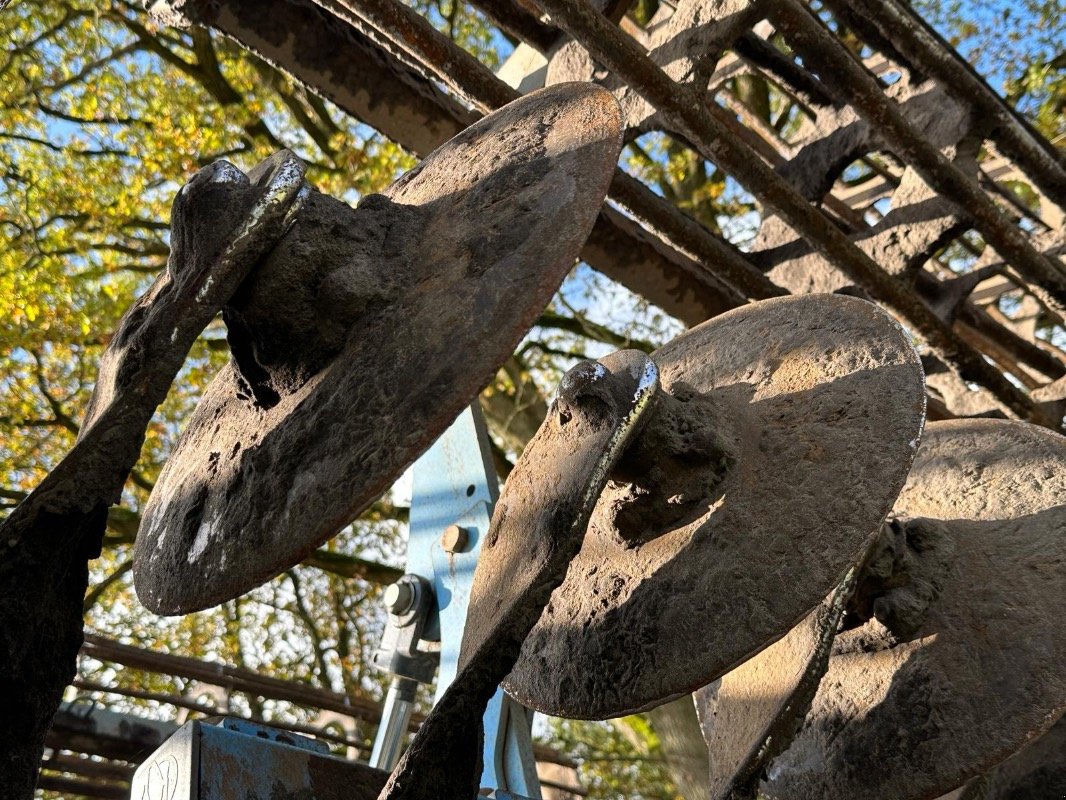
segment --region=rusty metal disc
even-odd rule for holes
[[[578,718],[604,718],[640,711],[704,686],[786,633],[839,583],[884,519],[906,477],[924,421],[924,383],[918,357],[904,331],[876,305],[848,297],[828,295],[772,299],[733,310],[687,332],[653,355],[675,416],[674,451],[647,455],[649,473],[675,462],[684,493],[663,484],[668,503],[687,503],[688,519],[669,529],[645,529],[642,541],[622,540],[612,520],[631,492],[625,482],[610,483],[599,502],[582,549],[523,648],[521,658],[504,685],[523,704],[550,714]],[[685,469],[693,455],[708,456],[720,475]],[[706,437],[708,427],[717,442],[685,452],[694,431]],[[708,486],[695,486],[685,475],[703,475]],[[641,443],[661,416],[653,411]],[[641,513],[630,520],[639,536]]]
[[[1061,609],[1066,583],[1066,437],[1016,420],[964,419],[929,424],[910,477],[894,509],[898,516],[939,525],[943,542],[921,541],[915,551],[918,566],[939,548],[951,554],[936,580],[938,590],[913,638],[900,643],[875,619],[840,636],[804,727],[789,749],[774,762],[760,791],[770,798],[861,797],[871,800],[914,800],[938,797],[999,762],[1048,729],[1066,708],[1066,630]]]
[[[708,800],[727,800],[755,796],[762,773],[773,758],[786,748],[802,722],[827,667],[832,645],[855,585],[857,566],[827,599],[782,638],[713,683],[695,692],[693,698],[709,757]]]
[[[1066,797],[1066,717],[1060,717],[1057,723],[1041,736],[1031,742],[1018,752],[988,772],[970,781],[963,787],[942,798],[942,800],[1048,800]]]
[[[490,115],[449,141],[380,195],[367,196],[356,209],[312,191],[291,230],[224,310],[233,358],[208,388],[160,477],[147,506],[136,545],[135,578],[140,600],[155,612],[175,614],[205,608],[241,594],[301,560],[378,497],[484,387],[540,313],[572,265],[599,211],[621,147],[621,114],[611,94],[590,84],[567,84],[533,93]]]

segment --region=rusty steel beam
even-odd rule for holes
[[[663,232],[674,245],[691,254],[701,264],[713,264],[723,271],[728,280],[749,298],[762,299],[789,294],[786,290],[772,282],[752,265],[745,256],[724,240],[712,235],[699,223],[680,212],[672,205],[660,199],[640,181],[618,169],[612,181],[609,197],[628,209],[633,215],[654,230]]]
[[[246,694],[300,704],[313,709],[336,712],[341,715],[376,724],[381,720],[381,704],[366,698],[356,698],[318,688],[268,677],[243,668],[164,653],[155,652],[124,644],[93,634],[86,634],[82,655],[93,659],[160,674],[175,676]],[[534,753],[537,760],[574,767],[574,762],[546,745],[535,744]],[[413,731],[426,717],[417,712],[412,717],[410,726]],[[106,691],[118,691],[112,687]]]
[[[1066,209],[1066,159],[1038,133],[1013,109],[923,20],[896,0],[827,0],[831,8],[846,8],[871,22],[902,55],[945,86],[963,102],[972,106],[993,124],[992,138],[1012,160],[1016,162],[1048,197]]]
[[[1060,359],[994,319],[970,301],[964,301],[958,308],[955,328],[960,338],[971,343],[982,342],[981,351],[1007,353],[1019,364],[1036,370],[1052,380],[1066,373],[1066,367]],[[737,50],[747,52],[760,54],[760,63],[752,61],[754,70],[768,69],[777,77],[789,84],[796,80],[808,80],[810,84],[821,87],[817,80],[765,40],[749,33],[737,41]],[[787,159],[780,151],[789,152],[797,148],[782,140],[772,128],[759,125],[760,120],[752,114],[745,121],[751,128],[743,126],[723,113],[718,115],[736,134],[752,144],[765,159],[780,172]],[[860,213],[831,192],[822,199],[823,206],[858,232],[870,227]],[[927,298],[929,286],[920,284],[923,279],[935,286],[934,279],[925,273],[919,273],[919,297]],[[899,186],[899,180],[881,170],[879,179],[883,188]],[[828,105],[844,102],[839,95],[824,94],[817,102]],[[852,205],[860,202],[860,195],[847,198]],[[746,107],[737,100],[738,113],[746,113]],[[710,105],[711,111],[717,111],[717,105]],[[870,182],[862,184],[862,188],[868,187]],[[918,124],[911,120],[912,129]],[[727,103],[731,96],[726,92]]]
[[[970,179],[910,125],[896,104],[885,96],[881,86],[837,39],[829,33],[807,8],[794,0],[781,0],[772,6],[769,17],[825,83],[835,84],[841,92],[847,91],[851,103],[878,131],[906,162],[913,166],[928,184],[963,207],[985,239],[1027,279],[1044,302],[1060,313],[1066,308],[1066,270],[1034,248],[1024,233],[1003,216],[998,207],[974,180]]]
[[[208,663],[190,658],[154,652],[126,645],[92,634],[86,634],[82,652],[86,656],[99,660],[116,662],[132,668],[178,676],[271,699],[294,702],[364,720],[375,721],[380,717],[379,704],[368,698],[358,698],[265,676],[243,668],[214,663]]]
[[[659,306],[680,320],[691,326],[730,309],[744,305],[749,301],[738,289],[726,282],[704,263],[682,253],[632,220],[610,206],[605,206],[581,254],[583,259],[604,274]],[[678,211],[670,217],[679,226],[691,224]],[[670,264],[670,271],[657,268],[662,264]]]
[[[37,788],[46,791],[62,792],[65,796],[97,798],[104,800],[126,800],[129,796],[129,785],[110,783],[94,780],[84,780],[43,773],[38,779]]]
[[[1043,374],[1052,381],[1066,375],[1066,365],[1052,353],[1011,330],[991,316],[976,304],[968,302],[961,305],[959,309],[958,320],[1003,347],[1018,362]]]
[[[780,287],[753,275],[746,257],[626,175],[615,179],[615,199],[654,231],[654,235],[606,206],[582,255],[596,268],[691,325],[752,298],[781,294]],[[422,75],[427,73],[486,110],[517,96],[477,61],[435,31],[432,26],[405,7],[388,6],[381,0],[349,3],[362,14],[348,14],[348,23],[358,20],[363,31],[334,16],[328,28],[357,39],[375,51],[394,69],[405,76],[404,83],[420,86],[423,97],[427,91],[458,131],[463,113],[476,117]],[[306,42],[294,38],[283,48],[275,42],[272,60],[314,90],[335,101],[346,111],[364,120],[367,116],[358,96],[342,97],[330,80],[342,70],[308,70],[306,64],[294,71],[291,60],[304,50]],[[215,27],[257,51],[275,39],[263,25],[256,26],[257,17],[247,9],[248,0],[228,0],[234,11],[215,15]],[[410,125],[402,113],[383,116],[377,126],[386,135],[413,150]],[[949,358],[955,349],[963,350],[963,361],[977,367],[977,382],[987,384],[991,368],[976,364],[982,358],[955,335],[949,346],[938,348]],[[297,5],[305,9],[308,0],[274,0],[269,8]],[[321,48],[343,59],[343,47]],[[918,303],[922,302],[904,286],[897,289]],[[997,392],[1011,391],[1027,398],[1001,382]],[[339,0],[321,0],[337,11]],[[290,27],[289,32],[302,36],[303,26]],[[731,277],[739,292],[722,279]],[[974,372],[951,358],[972,377]],[[376,18],[382,30],[366,20]]]
[[[374,41],[382,48],[402,59],[411,66],[433,76],[484,114],[519,98],[519,93],[498,78],[473,56],[439,33],[430,23],[409,7],[393,0],[313,0],[317,5]]]
[[[228,0],[224,3],[194,0],[185,3],[153,4],[152,13],[167,23],[185,26],[191,23],[216,29],[377,130],[413,152],[424,155],[474,122],[479,116],[415,72],[397,63],[358,31],[306,0],[283,0],[266,4],[253,0]]]
[[[541,22],[532,15],[525,11],[516,3],[505,0],[471,0],[471,4],[486,14],[502,30],[508,34],[545,53],[559,40],[561,35],[558,30]]]
[[[76,678],[72,685],[76,688],[86,691],[148,700],[201,713],[207,716],[222,716],[233,715],[229,709],[206,706],[193,700],[180,696],[163,693],[145,691],[121,686],[107,686]],[[253,713],[242,718],[264,725],[292,732],[316,737],[362,751],[369,755],[372,748],[368,742],[355,740],[312,726],[290,723],[281,720],[260,718]]]
[[[42,762],[42,770],[68,773],[88,777],[109,779],[128,782],[133,773],[133,767],[122,761],[98,761],[87,757],[60,752],[55,752]]]
[[[960,340],[948,324],[939,319],[926,304],[889,275],[850,241],[844,233],[761,160],[750,148],[736,141],[708,109],[699,90],[672,81],[632,39],[581,0],[536,0],[537,5],[603,64],[643,96],[669,124],[688,138],[704,157],[729,172],[761,200],[777,210],[802,235],[860,285],[911,323],[933,347],[956,365],[965,378],[987,387],[1020,417],[1052,427],[1058,426],[1034,401],[985,360],[981,354]]]

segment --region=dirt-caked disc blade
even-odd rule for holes
[[[938,525],[942,541],[923,539],[916,548],[918,562],[938,548],[952,555],[936,580],[940,589],[913,638],[900,643],[875,619],[840,636],[804,726],[787,751],[773,762],[759,795],[782,800],[818,797],[861,797],[865,800],[921,800],[938,797],[997,764],[1051,727],[1066,708],[1066,623],[1061,612],[1066,580],[1066,437],[1016,420],[962,419],[929,424],[912,472],[893,511],[897,516]]]
[[[855,584],[857,566],[827,599],[782,638],[716,681],[692,694],[709,757],[708,800],[731,800],[744,797],[754,797],[763,771],[773,758],[787,747],[809,708],[828,663],[831,647]]]
[[[611,94],[591,84],[566,84],[535,92],[487,116],[442,146],[381,194],[368,197],[355,209],[313,192],[291,230],[226,311],[233,358],[206,391],[160,477],[146,508],[136,546],[135,579],[140,600],[153,611],[174,614],[205,608],[244,593],[302,559],[371,504],[491,380],[570,270],[603,202],[621,145],[621,114]]]
[[[1023,749],[989,771],[971,780],[964,786],[944,796],[938,800],[1043,800],[1066,797],[1066,717],[1060,717],[1057,723],[1048,731],[1027,745]]]
[[[711,424],[723,444],[722,472],[688,521],[635,544],[620,537],[610,517],[627,493],[626,486],[609,484],[599,502],[581,551],[522,649],[520,660],[503,685],[523,704],[550,714],[578,718],[606,718],[643,710],[706,685],[786,633],[829,594],[854,564],[890,509],[911,465],[924,420],[924,380],[918,357],[905,332],[877,306],[854,298],[829,295],[777,298],[735,309],[688,331],[652,355],[660,370],[663,390],[692,412],[678,412],[678,459],[684,462],[686,429]]]

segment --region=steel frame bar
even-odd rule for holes
[[[561,38],[560,32],[556,29],[544,24],[512,2],[501,0],[472,0],[472,4],[482,11],[502,29],[511,35],[545,53]]]
[[[794,0],[781,0],[773,5],[769,16],[788,41],[802,53],[805,63],[811,64],[824,82],[835,85],[840,91],[847,90],[851,102],[907,163],[914,167],[928,184],[966,209],[976,227],[990,244],[1035,286],[1044,289],[1042,300],[1061,314],[1066,306],[1066,270],[1033,248],[1024,233],[1008,221],[987,194],[914,129],[906,120],[896,104],[886,97],[880,85],[807,8]]]
[[[733,175],[758,198],[777,210],[793,228],[849,275],[856,282],[911,323],[935,349],[957,366],[964,377],[988,388],[1014,412],[1025,419],[1057,427],[1026,393],[1016,387],[978,352],[960,340],[948,324],[938,318],[928,306],[883,270],[848,239],[846,235],[746,146],[735,140],[704,104],[701,92],[671,80],[632,39],[580,0],[535,0],[538,6],[604,65],[640,94],[706,158]]]
[[[959,97],[962,101],[975,107],[993,123],[992,138],[1012,160],[1016,162],[1048,197],[1061,206],[1066,206],[1066,159],[1041,137],[976,74],[930,26],[896,0],[826,0],[830,8],[847,8],[869,20],[892,44],[900,53]]]
[[[291,26],[282,45],[247,27],[253,16],[244,8],[251,0],[232,0],[218,5],[195,0],[182,9],[278,63],[303,83],[421,155],[447,137],[442,133],[429,137],[403,106],[409,97],[444,118],[446,127],[456,132],[479,115],[433,85],[436,80],[480,109],[489,110],[516,97],[517,93],[409,8],[392,0],[315,0],[321,11],[308,0],[273,0],[271,8],[298,15],[313,10],[336,45],[327,49],[331,63],[310,69],[307,53],[308,24]],[[611,197],[643,224],[639,224],[606,205],[582,255],[593,266],[691,325],[749,300],[782,294],[784,290],[767,279],[743,253],[689,218],[638,181],[620,172],[614,180]],[[706,130],[700,153],[733,174],[766,204],[778,208],[789,223],[864,289],[893,310],[967,378],[988,389],[1013,412],[1032,421],[1055,425],[1026,393],[1006,379],[971,343],[991,339],[1026,364],[1040,346],[1022,339],[977,308],[964,307],[956,324],[974,327],[974,316],[982,317],[978,338],[940,319],[913,288],[889,276],[855,246],[825,213],[790,195],[783,181],[753,151],[754,141],[738,144],[722,133],[738,127],[720,118]],[[350,49],[365,61],[372,52],[378,60],[377,73],[403,76],[385,104],[350,87],[336,87],[336,75],[355,75],[344,59]],[[663,79],[651,92],[681,95],[690,91],[669,79],[630,41],[629,52],[639,59],[614,72],[637,90],[648,65]],[[535,24],[543,35],[564,21],[558,12],[546,24],[508,0],[480,0],[482,8]],[[702,114],[694,101],[688,113],[706,117],[725,117],[724,109],[710,109],[705,96]],[[590,8],[617,40],[629,40],[615,25]],[[1047,375],[1048,362],[1039,358],[1032,366]],[[686,110],[677,108],[676,97],[673,114],[684,123]],[[684,139],[690,133],[667,119]],[[729,165],[722,158],[731,150],[735,158]],[[838,217],[844,203],[832,203]],[[540,34],[536,43],[544,45],[548,37]],[[354,51],[342,44],[357,41]],[[617,52],[616,40],[606,45]],[[609,63],[589,48],[602,63]]]
[[[996,353],[1011,353],[1013,366],[1012,374],[1019,375],[1018,364],[1034,369],[1053,379],[1061,375],[1066,368],[1061,359],[997,321],[970,299],[966,299],[958,306],[955,329],[958,336],[986,354]],[[797,149],[779,137],[777,132],[749,111],[742,101],[725,91],[724,98],[727,104],[744,119],[746,127],[734,122],[730,127],[751,144],[776,169],[787,163]],[[760,74],[769,69],[770,79],[786,81],[786,87],[798,78],[809,91],[811,86],[822,87],[817,81],[782,53],[754,34],[747,34],[736,42],[735,46]],[[831,191],[822,201],[824,207],[859,232],[870,227],[859,210],[849,206],[872,202],[881,197],[889,197],[899,185],[899,177],[883,174],[854,188],[852,194],[841,196]],[[835,101],[831,96],[823,95],[819,102],[829,105]],[[1005,169],[1016,169],[1001,157],[997,158]],[[748,53],[764,53],[757,61],[748,58]],[[921,280],[915,288],[922,297],[924,284]],[[951,270],[944,265],[944,275],[951,275]],[[938,284],[930,275],[928,283]],[[1024,282],[1020,288],[1029,291]],[[965,245],[966,239],[957,240]]]
[[[480,117],[480,113],[467,108],[424,76],[425,68],[409,66],[411,59],[376,45],[357,28],[315,6],[310,0],[274,0],[269,4],[271,23],[258,24],[267,17],[257,0],[229,0],[225,3],[211,3],[195,0],[181,6],[179,22],[207,25],[256,53],[350,114],[381,131],[384,135],[422,157]],[[717,274],[605,206],[582,255],[594,267],[691,326],[746,301],[744,295],[728,285]]]
[[[486,113],[519,98],[519,93],[501,80],[475,58],[442,35],[426,20],[409,7],[395,0],[313,0],[319,5],[352,25],[385,48],[402,51],[415,64]],[[687,218],[674,207],[642,185],[634,186],[626,181],[627,176],[619,170],[612,181],[611,198],[620,185],[625,185],[626,207],[641,220],[657,220],[656,227],[676,248],[680,240],[688,243],[677,248],[718,266],[723,278],[750,298],[760,299],[785,294],[729,244]]]
[[[735,155],[733,169],[709,148],[701,153],[746,183],[752,170],[768,178],[771,196],[747,186],[761,199],[782,211],[780,197],[786,198],[786,205],[807,223],[809,241],[816,247],[827,251],[857,282],[915,326],[934,348],[959,368],[964,377],[985,387],[1022,418],[1047,425],[1056,425],[1026,394],[1015,386],[904,285],[885,273],[830,221],[801,197],[750,149],[734,143],[726,127],[689,87],[681,87],[662,72],[627,35],[592,8],[587,10],[629,47],[629,54],[640,59],[661,76],[664,85],[692,95],[691,110],[709,120],[718,137]],[[485,110],[516,98],[517,94],[474,58],[438,32],[423,17],[395,0],[314,0],[333,11],[339,7],[349,12],[343,18],[392,51],[401,50],[416,64]],[[673,246],[721,269],[725,278],[751,299],[760,299],[784,292],[766,279],[733,247],[688,218],[633,179],[619,172],[612,183],[611,195],[639,219],[655,226]],[[582,39],[574,36],[597,58],[639,91],[634,76],[614,67]],[[650,95],[640,92],[650,103],[665,112]],[[673,89],[666,88],[662,94],[674,101]],[[620,192],[635,204],[615,197]],[[540,4],[550,12],[549,3]]]

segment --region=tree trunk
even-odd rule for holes
[[[678,790],[686,800],[706,800],[709,793],[708,771],[709,767],[708,754],[691,695],[686,695],[653,709],[648,714],[654,730],[659,739],[669,772]]]

